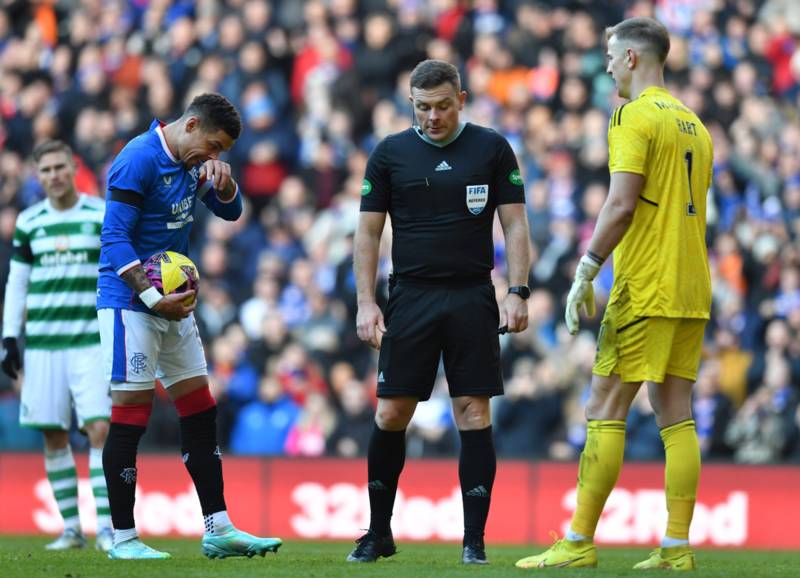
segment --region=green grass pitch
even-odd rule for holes
[[[4,578],[104,578],[127,577],[161,578],[239,577],[302,578],[372,577],[390,578],[501,577],[525,576],[539,571],[516,569],[512,564],[519,558],[535,552],[538,548],[513,546],[489,546],[486,550],[491,562],[489,566],[464,566],[460,564],[460,547],[456,544],[437,544],[425,545],[400,542],[398,555],[372,564],[351,564],[343,562],[353,543],[290,541],[282,546],[277,555],[269,554],[265,558],[212,560],[205,559],[199,552],[199,540],[147,540],[148,544],[173,553],[172,560],[136,562],[107,560],[103,554],[92,549],[64,552],[46,552],[43,547],[50,537],[2,536],[0,540],[0,575]],[[755,576],[800,577],[800,552],[762,552],[735,550],[701,550],[697,551],[698,571],[691,575],[696,577],[749,578]],[[562,573],[569,577],[608,578],[622,576],[641,576],[641,572],[630,570],[633,564],[646,557],[648,549],[601,548],[598,569],[570,570],[547,570],[548,574]]]

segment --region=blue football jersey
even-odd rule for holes
[[[217,214],[216,206],[220,203],[211,184],[199,178],[200,165],[188,168],[171,152],[162,130],[163,123],[154,120],[148,131],[131,140],[116,157],[108,173],[106,214],[101,235],[101,248],[97,297],[97,308],[127,308],[142,311],[149,311],[120,276],[127,269],[146,260],[155,253],[170,250],[186,255],[196,199],[200,198]],[[241,214],[241,201],[238,190],[236,196],[239,209],[233,220]]]

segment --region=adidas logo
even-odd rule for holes
[[[482,485],[480,485],[466,492],[465,496],[473,497],[488,498],[489,494],[485,487]]]
[[[444,160],[439,163],[435,169],[435,171],[443,171],[452,170],[452,167]]]
[[[382,491],[387,491],[388,489],[382,481],[379,480],[369,481],[367,486],[369,490]]]
[[[46,236],[46,233],[44,229],[43,228],[39,228],[33,236],[35,237],[33,238],[40,238]]]
[[[378,376],[377,379],[377,383],[385,383],[385,380],[383,372],[381,371]]]

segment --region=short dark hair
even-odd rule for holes
[[[73,162],[73,152],[70,146],[61,140],[48,140],[41,143],[35,147],[32,153],[33,158],[36,163],[40,162],[40,161],[44,155],[52,153],[61,152],[65,153],[71,162]]]
[[[229,100],[220,94],[212,93],[204,93],[194,98],[183,116],[197,116],[200,121],[200,126],[205,130],[222,130],[235,140],[239,137],[242,127],[242,121],[239,112]]]
[[[606,29],[606,38],[610,39],[614,35],[619,40],[628,40],[643,45],[657,56],[660,62],[664,63],[670,48],[670,39],[668,30],[663,24],[654,19],[646,17],[634,17],[625,20],[615,25]]]
[[[460,77],[458,70],[453,64],[440,60],[429,59],[418,63],[411,73],[410,80],[410,88],[415,88],[428,89],[436,87],[446,82],[451,84],[458,92],[461,88]]]

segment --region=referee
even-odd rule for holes
[[[461,443],[459,470],[465,522],[462,561],[467,564],[486,564],[484,536],[496,466],[490,415],[489,397],[504,393],[499,360],[498,328],[517,333],[528,326],[529,233],[522,180],[510,145],[496,131],[459,120],[466,99],[456,67],[440,60],[425,60],[411,72],[410,87],[416,126],[382,140],[370,156],[363,183],[360,219],[355,241],[355,269],[358,297],[357,329],[359,338],[380,350],[378,369],[378,407],[368,452],[368,485],[371,513],[370,527],[346,560],[367,563],[396,553],[390,523],[399,477],[405,461],[405,431],[418,403],[430,397],[442,354]],[[390,282],[390,295],[384,316],[374,299],[380,242],[387,214],[391,215],[393,275]],[[494,258],[492,231],[496,208],[505,237],[510,286],[509,292],[498,309],[490,276]]]

